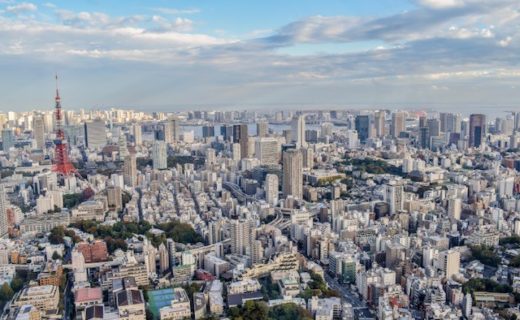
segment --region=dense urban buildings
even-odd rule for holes
[[[151,113],[120,109],[71,111],[63,108],[67,159],[75,170],[64,173],[56,169],[54,125],[48,121],[49,110],[3,114],[0,196],[0,276],[5,319],[241,319],[277,319],[293,313],[295,319],[512,319],[520,314],[520,122],[516,113],[502,115],[491,121],[488,115],[396,110],[219,111],[155,112]]]

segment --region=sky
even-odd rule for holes
[[[145,110],[172,111],[202,109],[230,109],[273,110],[323,108],[430,108],[434,110],[470,112],[474,110],[520,110],[520,1],[516,0],[238,0],[123,0],[55,0],[33,1],[0,0],[0,111],[46,109],[53,108],[54,74],[58,73],[64,109],[124,107]]]

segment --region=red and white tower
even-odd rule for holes
[[[65,139],[65,135],[63,127],[63,116],[61,106],[61,99],[59,94],[58,83],[58,77],[56,74],[56,86],[55,109],[55,129],[56,139],[54,140],[55,148],[55,157],[53,167],[53,171],[63,175],[64,176],[68,176],[76,173],[76,169],[69,160],[68,153],[67,144]]]

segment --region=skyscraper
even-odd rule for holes
[[[396,112],[392,114],[391,130],[391,136],[395,138],[399,137],[399,134],[404,131],[405,131],[406,127],[406,113],[402,112]]]
[[[390,208],[390,214],[395,215],[393,214],[399,213],[399,211],[403,210],[404,200],[404,190],[403,186],[394,182],[391,182],[387,187],[387,203],[389,204]]]
[[[277,139],[273,138],[258,138],[255,142],[255,157],[260,160],[261,165],[274,164],[278,164],[280,160],[280,149],[279,144]]]
[[[477,148],[481,146],[485,139],[486,131],[486,116],[482,114],[471,114],[469,122],[469,147],[473,147]]]
[[[129,153],[127,145],[127,141],[126,136],[123,132],[121,132],[118,139],[119,158],[120,160],[124,160],[125,158]]]
[[[14,147],[14,135],[12,129],[8,129],[10,128],[6,129],[3,129],[2,132],[2,141],[3,151],[5,152],[9,152],[9,149],[13,147]]]
[[[153,168],[156,169],[166,169],[167,167],[167,146],[165,142],[163,141],[155,141],[152,150]]]
[[[429,131],[429,136],[432,137],[436,137],[440,136],[441,129],[441,125],[439,120],[437,119],[429,119],[427,120],[427,124]]]
[[[305,141],[305,117],[304,115],[300,115],[294,117],[291,124],[292,128],[292,139],[295,143],[297,149],[304,147],[306,147],[307,143]]]
[[[296,197],[294,198],[302,199],[303,189],[303,163],[302,154],[300,150],[291,149],[283,152],[283,180],[282,189],[284,197],[291,196]]]
[[[0,184],[0,237],[4,237],[8,232],[8,228],[7,211],[8,201],[6,195],[5,189],[3,184]]]
[[[237,125],[233,125],[233,142],[238,143],[239,143],[240,147],[240,149],[241,159],[248,158],[249,154],[249,142],[248,125],[246,124],[241,124]]]
[[[252,221],[236,220],[231,220],[231,252],[235,254],[244,255],[249,255],[251,251],[251,243],[254,238],[252,225]]]
[[[45,145],[45,132],[43,116],[41,115],[36,115],[33,121],[33,135],[36,142],[36,147],[39,149],[43,149]]]
[[[383,111],[379,111],[374,114],[374,120],[375,132],[377,137],[383,137],[385,134],[385,117],[386,119],[385,112]]]
[[[103,148],[106,144],[106,132],[105,123],[102,119],[97,119],[90,122],[85,122],[85,143],[88,148],[93,150]]]
[[[133,126],[133,133],[135,146],[139,146],[142,145],[142,128],[140,124],[139,123],[135,123]]]
[[[203,126],[202,129],[203,138],[212,137],[216,136],[215,135],[215,127],[213,126]]]
[[[260,137],[266,137],[268,134],[268,122],[264,120],[257,122],[257,136]]]
[[[137,174],[136,157],[135,153],[129,153],[124,159],[123,173],[124,181],[125,184],[133,188],[137,185]]]
[[[173,143],[179,141],[181,132],[180,131],[180,123],[179,119],[175,116],[171,116],[163,123],[164,133],[164,141],[167,143]]]
[[[274,205],[278,202],[279,186],[279,180],[277,175],[275,174],[267,174],[265,179],[264,186],[266,198],[266,202],[272,205]]]
[[[355,128],[358,133],[358,137],[363,144],[369,137],[370,131],[370,120],[368,115],[357,115],[355,119]]]

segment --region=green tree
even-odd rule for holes
[[[296,319],[303,320],[312,320],[312,314],[305,309],[300,306],[293,303],[287,303],[271,308],[269,312],[269,318],[279,320],[292,320]]]
[[[4,301],[5,302],[10,300],[14,296],[14,292],[13,290],[7,282],[5,282],[0,289],[0,300]]]
[[[54,252],[52,256],[52,260],[61,260],[62,258],[62,256],[57,253],[59,252],[54,251]]]
[[[14,292],[16,292],[23,288],[24,284],[24,283],[23,279],[17,276],[15,276],[11,282],[11,284],[10,285]]]
[[[267,320],[268,318],[269,309],[266,303],[262,301],[248,301],[244,304],[243,309],[243,319],[246,320]]]

